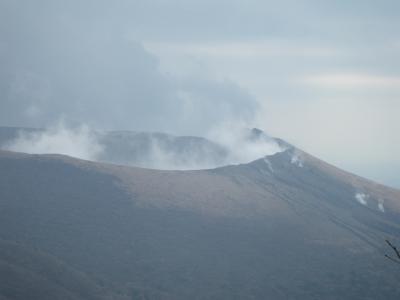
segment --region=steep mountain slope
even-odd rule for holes
[[[128,299],[398,299],[400,295],[400,268],[382,256],[388,251],[383,240],[389,238],[395,241],[400,235],[400,192],[374,183],[337,169],[301,151],[292,148],[283,152],[246,164],[201,171],[161,171],[94,163],[57,155],[31,155],[2,151],[0,157],[0,238],[45,253],[104,289],[115,299],[117,292]],[[5,299],[19,299],[3,293]],[[58,299],[70,299],[61,295]]]
[[[108,290],[96,283],[83,273],[73,269],[69,266],[48,254],[42,253],[36,249],[29,248],[20,244],[2,241],[0,241],[0,279],[1,277],[0,292],[0,299],[71,299],[75,300],[82,299],[122,299],[124,298],[116,294],[110,294]]]

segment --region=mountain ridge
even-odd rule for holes
[[[87,288],[91,295],[102,289],[113,299],[266,299],[397,299],[400,295],[398,267],[383,256],[389,252],[384,241],[387,237],[396,244],[400,235],[400,191],[373,182],[336,168],[296,148],[290,149],[246,163],[205,170],[157,170],[80,160],[64,155],[28,154],[0,150],[0,240],[22,244],[26,249],[36,248],[86,276],[97,288]],[[4,295],[4,286],[0,284],[0,295]],[[36,297],[41,298],[40,291],[36,291]],[[19,299],[16,294],[9,299]]]

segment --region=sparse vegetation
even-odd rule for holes
[[[166,172],[105,166],[53,156],[30,156],[0,152],[0,237],[4,242],[0,243],[0,276],[0,299],[29,299],[28,295],[34,295],[36,299],[284,299],[292,298],[299,299],[395,299],[400,293],[398,286],[399,273],[396,266],[392,270],[374,245],[380,243],[372,237],[390,232],[396,234],[397,222],[383,219],[382,215],[357,204],[352,198],[354,193],[351,187],[308,163],[302,169],[290,163],[290,156],[285,153],[269,158],[274,170],[273,177],[263,159],[247,165],[235,166],[209,171],[187,172]],[[349,218],[348,207],[352,208],[353,215]]]

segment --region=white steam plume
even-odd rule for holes
[[[355,196],[355,200],[356,198],[357,202],[365,206],[367,206],[367,200],[365,199],[369,198],[369,195],[367,195],[363,193],[356,193]]]
[[[121,141],[107,140],[108,133],[101,133],[90,130],[88,126],[83,125],[79,127],[71,128],[60,121],[57,125],[42,131],[20,131],[18,137],[3,147],[8,150],[36,154],[63,154],[83,159],[156,169],[177,170],[210,169],[227,165],[246,163],[286,150],[277,143],[277,141],[259,130],[246,128],[241,124],[228,123],[213,130],[208,136],[209,140],[195,137],[178,137],[160,134],[145,133],[142,137],[129,133],[121,137]]]
[[[97,141],[93,132],[85,124],[77,128],[69,128],[65,126],[63,122],[59,122],[56,126],[48,128],[44,131],[34,132],[25,132],[21,131],[16,139],[9,143],[5,148],[12,151],[22,152],[34,154],[62,154],[89,160],[96,160],[98,156],[102,151],[102,147]]]
[[[225,124],[213,130],[208,134],[208,138],[218,144],[219,144],[228,149],[229,153],[227,160],[227,164],[232,164],[247,163],[257,159],[284,151],[285,149],[279,145],[277,141],[260,131],[261,132],[260,136],[255,136],[253,132],[241,124],[233,123],[225,123]]]
[[[384,200],[382,199],[378,199],[378,207],[379,211],[384,212],[385,212],[384,204]]]
[[[215,167],[225,164],[222,162],[219,164],[214,161],[211,157],[212,154],[199,157],[196,154],[194,148],[192,153],[177,153],[172,150],[165,149],[158,139],[152,138],[151,141],[151,148],[149,154],[149,158],[147,166],[155,169],[172,170],[185,170],[206,169]]]

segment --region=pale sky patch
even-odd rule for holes
[[[365,74],[347,74],[322,74],[314,76],[307,77],[299,81],[314,86],[329,88],[395,88],[400,90],[400,77],[390,76],[384,76]]]
[[[291,41],[279,40],[255,40],[253,41],[230,41],[207,43],[192,43],[184,42],[178,43],[156,42],[144,42],[145,47],[151,51],[158,53],[162,52],[172,55],[190,55],[194,57],[204,57],[202,58],[212,57],[222,59],[230,58],[231,59],[251,59],[256,60],[264,57],[275,56],[307,56],[316,57],[316,56],[327,57],[343,54],[339,49],[326,47],[307,45],[300,45]]]

